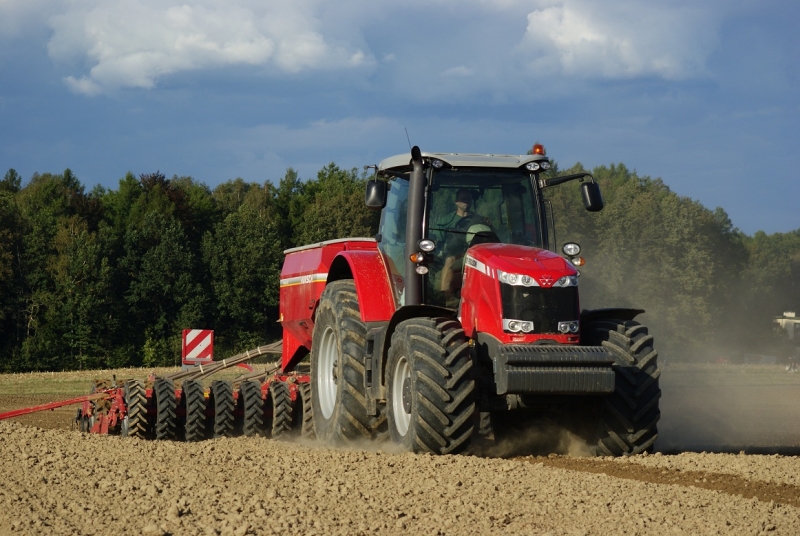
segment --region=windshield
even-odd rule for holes
[[[496,237],[498,242],[541,247],[541,240],[529,176],[518,171],[507,171],[483,170],[473,171],[441,170],[434,175],[429,202],[428,236],[438,243],[464,241],[470,226],[480,224],[487,225]]]
[[[432,266],[427,281],[427,303],[456,307],[459,298],[464,255],[469,247],[481,243],[505,243],[541,247],[541,236],[530,176],[517,170],[503,170],[471,169],[461,170],[448,169],[435,172],[432,179],[430,197],[428,201],[428,235],[436,244]]]

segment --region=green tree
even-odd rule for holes
[[[216,225],[213,233],[207,233],[203,244],[204,258],[211,274],[217,310],[214,326],[219,334],[216,338],[217,347],[236,351],[262,344],[269,338],[278,335],[278,299],[280,268],[282,263],[281,242],[269,187],[249,188],[240,205],[222,221]]]
[[[4,178],[0,183],[0,191],[4,191],[13,194],[19,191],[21,187],[21,178],[19,174],[12,168],[7,171]]]
[[[88,231],[86,222],[77,216],[61,220],[54,241],[57,255],[52,258],[49,268],[53,275],[58,302],[49,309],[52,313],[47,323],[62,335],[62,349],[61,354],[64,368],[89,368],[109,365],[108,356],[113,354],[112,340],[108,337],[118,329],[118,319],[112,314],[111,269],[108,258],[104,256],[96,235]]]
[[[16,367],[29,370],[50,370],[70,365],[65,362],[64,341],[59,321],[64,296],[57,282],[53,268],[58,252],[55,241],[58,228],[68,220],[82,221],[88,226],[97,221],[99,203],[85,195],[83,186],[70,170],[66,169],[62,175],[35,174],[29,183],[15,195],[19,209],[22,238],[17,259],[19,270],[19,294],[15,314],[16,333],[20,343],[18,351],[14,351]]]
[[[294,231],[294,244],[301,245],[332,239],[351,237],[366,237],[375,235],[379,219],[379,214],[366,208],[364,201],[366,177],[358,175],[355,168],[348,171],[342,170],[332,163],[319,172],[316,180],[307,183],[300,194],[305,197],[302,217],[297,221]]]
[[[207,299],[198,277],[198,260],[180,223],[172,217],[156,210],[145,213],[140,225],[129,227],[125,237],[125,253],[119,265],[124,270],[129,282],[124,300],[130,308],[130,322],[127,326],[142,352],[140,363],[147,366],[176,364],[180,353],[180,336],[182,329],[204,324],[208,308]]]

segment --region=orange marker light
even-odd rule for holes
[[[532,154],[537,155],[546,155],[546,151],[543,145],[539,143],[535,143],[537,144],[534,144],[532,150]]]

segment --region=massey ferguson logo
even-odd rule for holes
[[[550,286],[554,281],[554,277],[548,274],[544,275],[540,276],[539,280],[541,285],[544,286]]]

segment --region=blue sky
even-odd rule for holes
[[[190,175],[210,186],[238,177],[255,182],[278,179],[291,166],[307,179],[332,160],[343,167],[359,167],[408,150],[405,130],[424,151],[523,153],[538,139],[562,168],[580,162],[588,167],[621,162],[643,175],[662,178],[672,190],[712,208],[722,206],[742,231],[784,232],[800,228],[800,135],[800,32],[796,31],[800,5],[796,1],[570,0],[407,0],[403,2],[284,0],[0,0],[0,172],[14,167],[27,181],[34,172],[60,172],[69,166],[89,189],[97,183],[114,189],[126,172]]]

